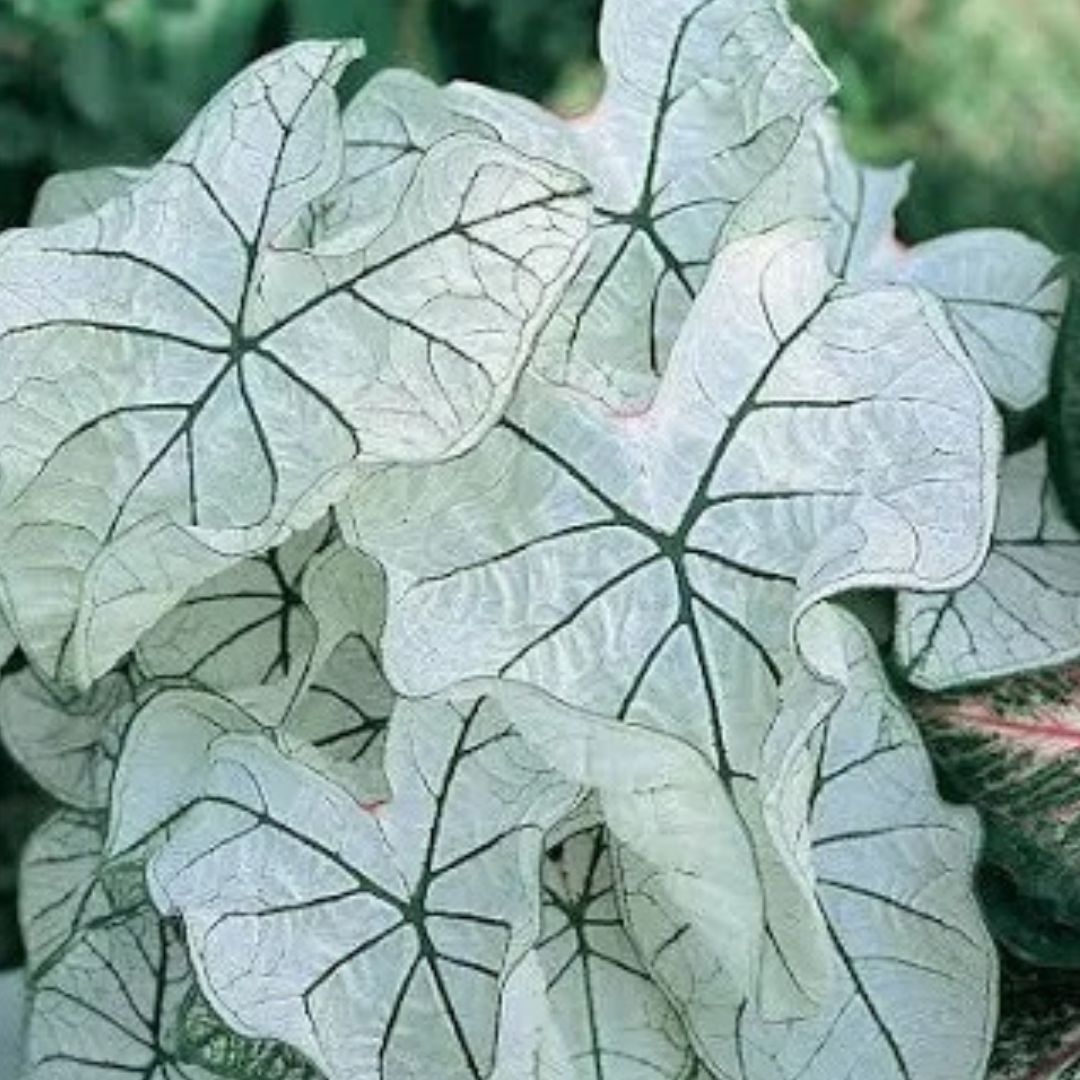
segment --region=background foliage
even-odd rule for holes
[[[0,0],[0,228],[22,224],[41,180],[54,171],[105,163],[141,163],[159,155],[213,91],[253,56],[295,38],[361,34],[370,53],[358,77],[392,63],[420,68],[438,79],[467,78],[527,94],[567,113],[586,109],[600,86],[594,43],[599,0]],[[917,163],[911,196],[901,210],[900,235],[909,242],[974,224],[1018,227],[1060,251],[1080,247],[1080,8],[1071,0],[874,0],[791,0],[792,8],[842,82],[840,103],[851,148],[858,156],[884,163],[912,157]],[[14,918],[16,859],[22,840],[47,808],[0,750],[0,969],[20,961]],[[1016,999],[1029,1011],[1040,987],[1080,1005],[1080,976],[1040,975],[1013,956],[1007,966]],[[1000,927],[1016,904],[1029,916],[1032,907],[988,868],[984,895]],[[1080,927],[1045,926],[1058,957],[1080,957]]]

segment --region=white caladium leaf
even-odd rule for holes
[[[895,206],[906,196],[910,165],[887,169],[864,166],[851,159],[844,148],[835,116],[825,113],[818,121],[818,139],[826,171],[833,222],[830,265],[847,280],[876,280],[911,284],[930,290],[942,300],[953,328],[994,398],[1018,411],[1033,406],[1047,395],[1051,358],[1067,294],[1064,280],[1049,281],[1058,257],[1043,245],[1015,231],[1003,229],[968,229],[904,249],[893,236]]]
[[[102,845],[102,823],[100,815],[66,810],[54,814],[35,830],[23,851],[19,883],[19,906],[20,926],[27,956],[27,969],[30,977],[52,965],[71,942],[79,927],[106,917],[109,910],[107,898],[103,897],[97,875],[101,867]]]
[[[565,163],[588,177],[596,197],[595,230],[589,254],[542,336],[532,367],[551,380],[570,383],[619,405],[640,406],[652,398],[680,326],[701,287],[714,251],[728,240],[798,217],[824,214],[820,165],[807,124],[834,86],[811,47],[774,0],[749,5],[738,0],[606,0],[598,37],[608,82],[594,115],[570,125],[523,100],[462,83],[440,91],[416,77],[393,73],[375,78],[350,111],[349,130],[362,182],[342,195],[346,218],[358,197],[369,203],[387,177],[410,174],[422,149],[467,119],[535,155]]]
[[[611,721],[567,707],[524,686],[499,685],[490,689],[496,700],[536,752],[571,781],[596,791],[605,822],[615,837],[635,855],[657,893],[652,901],[689,919],[712,954],[719,956],[727,976],[741,993],[755,993],[763,932],[762,885],[748,833],[722,780],[705,756],[683,741],[639,725]]]
[[[380,569],[338,541],[332,522],[324,520],[280,546],[231,567],[195,589],[138,641],[134,655],[143,674],[156,680],[177,681],[222,692],[271,723],[280,721],[302,696],[314,674],[321,670],[340,641],[353,634],[371,641],[378,640],[384,616],[383,585]]]
[[[284,735],[299,744],[309,744],[326,758],[325,769],[355,792],[363,793],[366,800],[372,801],[390,796],[384,770],[385,744],[396,697],[384,677],[379,660],[368,638],[352,634],[340,643],[289,716],[282,729]]]
[[[270,729],[278,745],[295,755],[314,758],[319,769],[345,786],[365,804],[375,805],[389,795],[385,770],[384,749],[395,698],[383,675],[378,657],[369,639],[353,634],[342,640],[301,698],[282,720],[268,729],[264,715],[238,702],[246,696],[204,692],[188,686],[153,693],[142,702],[127,728],[113,785],[124,797],[113,799],[107,848],[111,854],[135,850],[182,812],[203,789],[212,745],[226,734],[266,734]]]
[[[556,1020],[548,997],[545,977],[541,963],[535,951],[529,951],[507,979],[503,993],[496,1066],[490,1080],[580,1080]]]
[[[685,1080],[694,1074],[698,1061],[676,1012],[650,978],[622,922],[608,841],[603,828],[592,826],[568,835],[548,851],[544,869],[544,907],[543,936],[537,950],[546,975],[549,998],[570,1057],[576,1064],[578,1077],[594,1080],[615,1076],[623,1080]]]
[[[363,478],[340,509],[343,535],[385,566],[389,593],[384,659],[390,683],[403,693],[422,697],[469,678],[502,676],[538,686],[570,705],[672,731],[693,744],[726,774],[755,772],[760,735],[775,709],[778,683],[790,666],[789,627],[797,606],[834,592],[864,586],[944,588],[970,578],[984,555],[992,517],[1000,433],[989,400],[930,299],[907,288],[838,286],[825,269],[823,246],[814,230],[796,224],[725,248],[685,328],[654,406],[641,416],[615,417],[567,391],[530,385],[508,419],[474,452],[433,468],[388,468]]]
[[[85,694],[63,692],[47,684],[29,667],[0,679],[0,737],[9,753],[44,790],[63,803],[85,810],[101,810],[108,806],[110,785],[123,731],[133,711],[134,685],[127,671],[109,673]]]
[[[579,794],[532,754],[498,710],[479,702],[464,713],[448,705],[421,702],[399,704],[391,727],[386,766],[394,796],[386,806],[366,809],[346,790],[306,764],[282,755],[260,737],[224,736],[210,746],[204,788],[148,865],[152,892],[161,910],[182,914],[202,987],[216,1012],[241,1034],[280,1038],[305,1053],[331,1078],[482,1077],[493,1069],[501,986],[538,935],[536,900],[543,832],[571,807]]]
[[[775,781],[774,798],[783,802],[804,798],[804,811],[788,808],[779,817],[802,825],[791,844],[809,846],[820,901],[835,949],[837,979],[828,1005],[811,1019],[772,1025],[748,1009],[729,1014],[725,1025],[717,1013],[689,1018],[720,1070],[753,1080],[829,1080],[845,1076],[871,1076],[885,1080],[975,1080],[984,1076],[996,1018],[996,955],[971,889],[980,831],[973,813],[941,802],[927,757],[911,720],[888,687],[874,643],[858,622],[840,609],[823,605],[810,614],[805,639],[816,668],[831,670],[840,685],[818,682],[821,695],[836,702],[798,750],[806,720],[792,712],[781,717],[770,737],[767,774]],[[796,678],[814,679],[807,671]]]
[[[109,166],[57,174],[47,179],[37,193],[31,215],[30,225],[41,227],[59,224],[96,212],[106,203],[127,191],[144,177],[144,170]]]
[[[138,1076],[152,1080],[318,1080],[318,1073],[295,1052],[276,1044],[243,1040],[228,1031],[204,1008],[193,1018],[193,1004],[199,1000],[183,945],[174,926],[162,922],[146,896],[141,863],[113,866],[102,861],[102,822],[93,816],[64,811],[47,821],[32,837],[23,866],[20,906],[27,941],[31,996],[25,1080],[92,1080]]]
[[[394,217],[326,250],[299,244],[287,230],[340,178],[344,146],[333,83],[358,50],[352,45],[308,42],[264,58],[223,89],[161,163],[94,212],[53,226],[10,232],[0,243],[0,425],[8,435],[0,460],[2,602],[20,640],[44,670],[84,684],[101,673],[188,590],[237,558],[283,541],[291,529],[308,527],[327,508],[356,461],[431,460],[462,451],[479,439],[505,406],[536,334],[579,259],[588,221],[584,182],[564,169],[525,156],[488,135],[466,132],[430,147],[409,186],[393,194]]]
[[[961,589],[945,594],[901,593],[897,603],[896,656],[908,679],[923,688],[938,689],[987,680],[1022,671],[1064,663],[1080,655],[1080,536],[1066,520],[1051,483],[1043,444],[1006,458],[1002,471],[999,509],[989,556],[977,576]]]

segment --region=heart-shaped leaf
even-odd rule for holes
[[[834,87],[809,44],[775,0],[748,5],[740,0],[605,0],[600,22],[599,47],[607,78],[596,112],[569,125],[524,100],[463,83],[438,92],[415,77],[395,73],[375,79],[365,91],[372,99],[356,110],[370,121],[350,125],[353,138],[382,155],[379,177],[411,173],[417,153],[465,118],[532,154],[567,165],[587,176],[596,197],[595,228],[589,253],[540,339],[532,367],[551,381],[571,384],[621,406],[640,407],[651,400],[682,323],[705,280],[713,254],[727,242],[801,216],[825,216],[820,165],[807,122]],[[377,178],[372,174],[361,191],[370,200]]]
[[[1002,471],[1000,500],[993,538],[987,559],[976,578],[959,590],[943,594],[902,593],[898,599],[896,645],[897,658],[907,678],[922,688],[937,689],[990,680],[1018,672],[1064,663],[1080,655],[1080,536],[1065,518],[1050,480],[1043,444],[1006,458]]]
[[[225,736],[210,745],[205,782],[150,863],[150,882],[158,906],[183,916],[201,983],[215,1009],[243,1034],[281,1038],[311,1057],[331,1077],[478,1077],[494,1067],[501,988],[538,933],[535,897],[543,832],[574,803],[578,791],[543,766],[494,707],[478,703],[465,712],[436,703],[400,704],[391,728],[386,764],[393,795],[386,807],[364,809],[348,791],[257,737]]]
[[[502,676],[541,687],[567,704],[673,731],[697,747],[724,772],[754,774],[761,733],[776,707],[778,683],[791,665],[789,630],[797,607],[837,591],[865,586],[940,588],[966,580],[980,564],[989,536],[1000,437],[989,401],[929,299],[904,288],[846,289],[825,272],[823,245],[815,232],[797,224],[724,249],[684,331],[655,405],[641,416],[613,416],[576,395],[532,385],[500,427],[474,452],[434,468],[388,468],[363,479],[340,510],[344,535],[386,567],[389,595],[384,655],[390,682],[406,694],[434,693],[467,678]]]
[[[304,244],[295,227],[340,177],[344,141],[333,83],[357,51],[354,46],[310,42],[264,58],[222,90],[160,164],[92,213],[51,226],[8,233],[0,244],[0,425],[9,435],[0,465],[2,603],[23,645],[52,673],[85,685],[107,668],[191,587],[241,556],[264,549],[320,517],[356,461],[431,460],[462,451],[479,439],[503,409],[538,330],[578,260],[586,226],[585,188],[579,177],[514,151],[499,139],[467,129],[430,147],[409,186],[383,194],[392,209],[323,247]]]
[[[894,238],[894,209],[907,193],[911,165],[888,169],[865,166],[852,159],[843,147],[836,116],[825,113],[817,122],[817,134],[826,172],[832,216],[830,265],[845,279],[900,282],[928,289],[941,299],[953,328],[993,397],[1012,409],[1023,410],[1040,402],[1048,392],[1051,359],[1066,298],[1066,283],[1049,279],[1057,257],[1046,247],[1017,232],[1003,229],[969,229],[905,248]]]

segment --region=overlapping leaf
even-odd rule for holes
[[[773,1024],[747,1002],[725,1002],[707,954],[696,948],[692,932],[670,939],[661,964],[652,964],[672,1000],[678,1002],[698,1048],[720,1075],[749,1080],[817,1080],[869,1076],[886,1080],[972,1080],[983,1077],[995,1021],[996,957],[970,889],[979,832],[972,814],[942,803],[916,731],[888,689],[871,639],[853,619],[829,607],[813,611],[807,633],[817,667],[834,675],[833,685],[800,672],[799,708],[785,712],[772,733],[768,773],[780,784],[773,794],[787,805],[780,815],[800,831],[788,838],[813,863],[818,899],[829,926],[836,976],[826,1006],[805,1019]],[[815,697],[830,703],[813,731],[806,733],[806,702]],[[629,930],[638,939],[643,928],[631,918]],[[659,940],[659,927],[653,927],[645,940]],[[800,743],[793,732],[810,736]]]
[[[934,690],[994,679],[1010,674],[1063,663],[1080,655],[1080,536],[1065,519],[1048,473],[1045,448],[1042,444],[1006,459],[1002,472],[999,508],[990,552],[979,574],[963,588],[946,594],[901,593],[898,604],[896,643],[897,657],[908,679],[920,686]]]
[[[929,299],[903,288],[845,289],[824,270],[822,245],[812,231],[794,225],[724,249],[681,337],[656,405],[642,416],[615,418],[571,394],[531,387],[502,426],[468,456],[430,469],[389,468],[359,483],[341,513],[344,534],[386,567],[390,593],[384,655],[390,682],[406,693],[424,695],[468,678],[503,675],[541,687],[569,704],[674,730],[726,772],[754,772],[759,735],[775,708],[777,685],[789,666],[788,627],[798,602],[861,585],[940,587],[965,580],[979,563],[988,539],[999,437],[988,401]]]
[[[865,166],[852,160],[844,149],[835,117],[825,114],[817,123],[817,134],[826,172],[832,215],[830,266],[845,279],[891,281],[927,288],[941,299],[954,329],[994,398],[1018,411],[1034,405],[1047,395],[1051,357],[1066,298],[1065,282],[1048,280],[1057,258],[1048,248],[1017,232],[1003,229],[974,229],[961,231],[904,249],[893,234],[895,208],[906,194],[911,165],[885,169]]]
[[[650,978],[621,920],[609,847],[602,828],[594,826],[572,832],[549,851],[544,871],[544,933],[538,951],[546,975],[548,995],[578,1077],[599,1080],[614,1076],[624,1080],[682,1080],[692,1075],[698,1061],[677,1013]]]
[[[589,177],[596,199],[595,230],[588,256],[540,340],[532,367],[552,380],[574,384],[615,404],[640,406],[651,399],[679,329],[705,279],[714,251],[727,241],[800,216],[823,214],[820,168],[807,123],[833,88],[831,79],[776,0],[606,0],[600,21],[600,52],[608,75],[604,94],[593,116],[569,126],[520,99],[457,83],[438,95],[420,79],[393,74],[374,80],[350,110],[356,144],[381,151],[381,164],[345,202],[371,194],[378,180],[412,170],[417,153],[464,117],[534,154],[571,165]]]
[[[394,796],[386,806],[372,810],[310,766],[280,754],[258,737],[226,736],[210,745],[205,782],[150,863],[151,889],[160,908],[182,914],[202,984],[214,1008],[241,1033],[282,1038],[311,1057],[331,1077],[483,1077],[494,1067],[501,986],[536,938],[536,895],[542,834],[577,798],[577,791],[532,756],[497,710],[479,703],[465,713],[445,705],[400,705],[391,728],[387,768]]]
[[[4,605],[20,639],[45,669],[85,684],[102,672],[191,587],[238,557],[282,541],[286,529],[311,525],[331,500],[350,464],[358,460],[430,460],[461,451],[479,438],[502,410],[536,334],[578,258],[586,217],[583,182],[576,176],[469,131],[432,145],[407,187],[385,195],[394,212],[324,250],[301,245],[294,223],[338,180],[344,159],[334,81],[356,51],[353,46],[311,42],[268,57],[243,73],[210,104],[164,161],[94,212],[53,226],[10,233],[0,245],[0,424],[6,435],[0,458]]]
[[[122,734],[133,708],[134,686],[129,672],[111,672],[85,694],[64,693],[46,683],[28,668],[0,679],[0,737],[9,753],[44,790],[63,803],[85,810],[104,810],[108,805],[110,784]]]
[[[278,1045],[245,1041],[226,1031],[206,1009],[201,1014],[200,1040],[193,1039],[191,1009],[196,993],[185,951],[175,926],[162,922],[146,895],[139,863],[111,867],[102,862],[101,822],[90,816],[65,812],[50,819],[31,840],[24,869],[22,917],[26,928],[32,991],[25,1077],[29,1080],[87,1080],[138,1077],[154,1080],[318,1080],[318,1073],[293,1052]]]
[[[225,693],[272,724],[286,717],[341,641],[351,636],[371,642],[377,641],[383,621],[383,585],[379,569],[339,542],[331,521],[324,520],[282,545],[233,566],[192,591],[136,644],[135,656],[142,674],[157,680],[197,685]]]

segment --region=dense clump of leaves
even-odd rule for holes
[[[609,0],[599,32],[607,86],[595,114],[571,125],[516,97],[391,70],[377,75],[343,107],[335,87],[361,48],[356,42],[308,42],[268,56],[230,82],[153,168],[60,175],[42,190],[32,227],[0,236],[0,655],[0,731],[12,755],[65,807],[30,840],[21,885],[32,1006],[26,1052],[28,1080],[133,1074],[154,1078],[666,1078],[956,1080],[985,1076],[996,1019],[996,955],[973,895],[977,820],[939,798],[917,728],[885,670],[935,689],[1059,661],[1076,652],[1075,535],[1055,505],[1038,446],[1004,461],[998,411],[1041,401],[1065,293],[1048,250],[1014,233],[982,229],[898,251],[891,222],[908,171],[865,168],[846,155],[827,105],[833,82],[778,0]],[[886,656],[850,598],[866,592],[896,601],[895,643]]]

